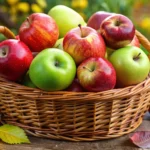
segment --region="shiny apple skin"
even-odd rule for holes
[[[116,83],[116,72],[114,68],[110,62],[107,59],[99,57],[92,57],[88,59],[87,59],[80,64],[77,69],[77,76],[81,85],[83,86],[83,88],[90,92],[97,92],[109,90],[114,88]]]
[[[68,32],[65,36],[63,42],[63,47],[64,51],[65,51],[71,55],[75,61],[75,62],[78,66],[81,62],[90,57],[103,57],[105,56],[106,48],[104,40],[100,34],[95,30],[90,27],[84,27],[84,25],[80,31],[80,28],[78,27],[73,29]]]
[[[150,63],[148,58],[144,51],[142,49],[135,46],[128,46],[121,48],[112,53],[113,54],[109,57],[109,61],[111,62],[114,67],[116,71],[117,79],[116,87],[119,88],[123,88],[129,86],[135,85],[140,83],[145,80],[148,75],[150,71]]]
[[[54,46],[54,45],[58,39],[59,35],[59,30],[57,25],[54,19],[48,15],[43,13],[33,13],[22,23],[19,29],[19,34],[20,40],[27,44],[31,51],[35,52],[39,52],[46,48],[50,48]]]
[[[100,31],[106,43],[106,44],[109,48],[116,49],[123,47],[127,45],[132,41],[135,34],[135,28],[133,23],[132,22],[129,18],[125,16],[120,14],[116,14],[108,17],[103,21],[100,27]]]
[[[18,40],[14,39],[9,39],[0,43],[0,76],[4,78],[12,81],[16,81],[20,80],[27,71],[33,59],[33,57],[32,53],[28,47],[22,42]],[[4,53],[5,49],[7,52],[6,51],[4,55]]]

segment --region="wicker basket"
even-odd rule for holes
[[[26,87],[13,82],[8,81],[0,77],[0,102],[1,122],[16,125],[21,127],[31,134],[38,137],[44,137],[54,139],[74,141],[91,141],[96,140],[113,138],[118,137],[131,132],[137,128],[142,122],[144,114],[148,109],[150,105],[150,78],[148,77],[147,79],[138,85],[126,87],[127,88],[114,89],[102,92],[67,92],[63,91],[53,92],[47,92],[37,89]],[[136,34],[141,44],[149,50],[150,46],[149,42],[140,32],[136,31]]]

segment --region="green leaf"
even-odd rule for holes
[[[30,143],[30,142],[25,133],[24,130],[16,126],[11,125],[7,124],[6,124],[0,127],[0,137],[2,140],[3,141],[9,144],[17,144],[26,143]]]

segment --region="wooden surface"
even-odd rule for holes
[[[132,144],[129,138],[133,133],[131,133],[126,135],[125,135],[118,138],[106,140],[90,142],[73,142],[63,141],[59,141],[43,138],[37,138],[32,136],[28,136],[31,142],[31,144],[12,145],[9,145],[2,142],[0,144],[0,150],[144,150],[141,148],[139,148]],[[136,130],[137,131],[150,131],[150,114],[148,113],[147,113],[142,123]]]

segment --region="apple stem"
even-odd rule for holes
[[[84,66],[83,67],[83,68],[89,70],[91,73],[93,70]]]
[[[139,52],[137,56],[133,58],[135,61],[139,59],[139,56],[142,54],[140,53]]]
[[[119,26],[120,25],[120,21],[118,19],[115,23],[116,26]]]
[[[83,34],[81,24],[78,25],[78,26],[80,29],[81,33],[81,37],[83,37]]]
[[[28,16],[27,18],[26,18],[29,24],[31,24],[31,22]]]
[[[59,66],[59,62],[57,60],[55,63],[56,68],[57,67]]]

